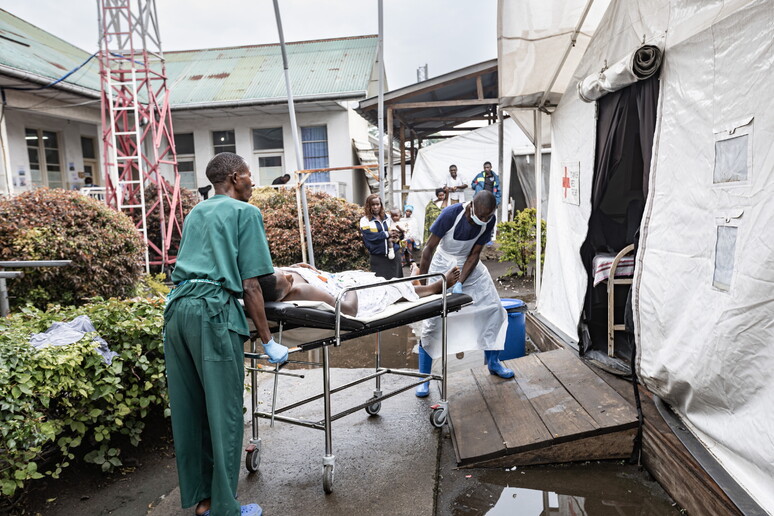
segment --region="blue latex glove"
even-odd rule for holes
[[[457,282],[452,288],[452,293],[455,294],[462,294],[463,292],[463,290],[462,283]]]
[[[275,342],[273,336],[268,343],[262,343],[264,351],[269,357],[269,362],[273,364],[280,364],[286,362],[288,358],[288,348]]]

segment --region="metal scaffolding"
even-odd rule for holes
[[[150,265],[160,265],[163,269],[175,262],[175,256],[170,256],[171,244],[181,236],[183,215],[180,199],[180,185],[174,141],[165,67],[154,0],[98,0],[100,39],[100,69],[102,100],[102,134],[104,153],[104,169],[107,204],[117,210],[127,213],[135,222],[146,243],[146,272]],[[146,205],[146,187],[155,185],[157,195],[150,205]],[[149,223],[157,219],[161,235],[148,235]],[[169,183],[162,175],[162,165],[170,179]],[[154,236],[161,237],[155,243]]]

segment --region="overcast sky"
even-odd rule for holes
[[[496,38],[496,0],[384,0],[385,63],[389,88],[394,89],[416,82],[416,69],[427,62],[432,77],[497,57]],[[176,50],[273,43],[278,43],[272,0],[156,0],[163,50]],[[378,33],[378,19],[377,0],[279,0],[286,41],[340,37]],[[97,0],[0,0],[1,8],[89,52],[97,51]]]

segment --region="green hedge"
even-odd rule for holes
[[[307,201],[309,212],[313,246],[316,266],[321,269],[333,272],[355,269],[368,269],[368,254],[363,243],[358,222],[363,214],[360,206],[323,193],[307,192]],[[250,203],[261,209],[274,266],[286,266],[302,261],[296,193],[292,190],[265,188],[259,188],[254,190]]]
[[[26,268],[24,277],[8,281],[11,306],[22,306],[31,303],[43,309],[48,303],[81,304],[90,297],[128,297],[142,272],[144,242],[128,216],[110,209],[104,204],[73,191],[41,188],[6,199],[0,199],[0,260],[72,260],[72,265],[65,267]]]
[[[7,319],[0,319],[0,487],[4,496],[13,496],[28,480],[50,476],[56,478],[74,457],[74,449],[85,453],[84,460],[100,465],[106,472],[121,464],[120,450],[115,443],[119,439],[138,445],[144,426],[143,420],[151,409],[167,408],[162,339],[164,299],[137,299],[130,300],[95,300],[81,307],[51,307],[44,312],[28,306]],[[55,321],[69,321],[79,315],[88,315],[100,335],[118,355],[109,366],[104,363],[89,336],[72,345],[35,350],[27,343],[31,334],[44,331]]]
[[[500,262],[510,261],[519,269],[515,272],[519,276],[524,276],[527,272],[528,267],[536,258],[536,209],[528,208],[516,213],[513,220],[498,224],[496,237],[501,253]],[[546,240],[546,224],[544,219],[541,223],[541,265],[544,260]]]

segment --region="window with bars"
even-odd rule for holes
[[[30,166],[30,179],[33,186],[41,187],[46,186],[50,188],[66,188],[66,182],[61,163],[61,159],[58,142],[58,136],[56,132],[27,128],[25,132],[25,138]]]
[[[308,169],[329,168],[329,159],[327,135],[327,126],[301,127],[302,145],[304,164],[304,169]],[[308,182],[330,182],[330,172],[318,172],[311,175]]]

